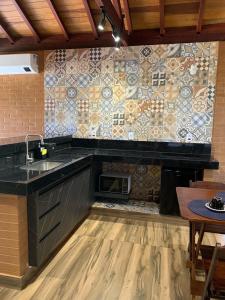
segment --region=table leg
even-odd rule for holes
[[[192,222],[191,225],[192,229],[191,230],[191,271],[192,279],[195,279],[195,264],[196,260],[195,249],[195,241],[196,227],[194,222]]]
[[[188,244],[189,258],[191,262],[192,258],[191,256],[192,254],[191,248],[192,250],[192,225],[190,221],[189,224],[189,246]]]

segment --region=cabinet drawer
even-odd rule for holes
[[[56,225],[57,224],[61,222],[61,203],[59,202],[53,207],[52,207],[50,211],[48,211],[43,215],[38,218],[37,234],[38,238],[39,241],[43,239],[44,237],[48,235],[48,234]]]
[[[38,197],[36,200],[37,210],[38,217],[43,216],[47,212],[57,205],[57,203],[61,202],[63,195],[63,186],[62,184],[58,184],[50,189],[50,188],[40,191]]]
[[[35,259],[35,265],[41,265],[52,253],[56,248],[62,241],[60,234],[62,224],[61,223],[57,223],[53,229],[47,234],[49,235],[44,236],[40,242],[38,243],[37,248]]]

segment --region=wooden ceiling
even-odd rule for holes
[[[0,0],[0,52],[48,49],[111,46],[115,44],[111,35],[111,27],[108,23],[104,32],[98,32],[97,27],[101,10],[100,7],[104,7],[107,14],[113,20],[113,24],[119,28],[121,32],[123,45],[131,45],[184,42],[220,40],[225,40],[225,0],[111,0],[69,0]]]

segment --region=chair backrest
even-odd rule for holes
[[[225,190],[225,184],[223,183],[218,182],[204,181],[194,181],[196,182],[191,181],[190,180],[189,185],[191,188],[195,188],[212,189]]]

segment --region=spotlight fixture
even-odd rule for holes
[[[118,42],[120,41],[116,42],[115,49],[117,51],[121,50],[120,49],[120,42]]]
[[[114,29],[113,28],[112,36],[114,39],[116,43],[120,41],[120,36],[119,32]]]
[[[106,15],[104,10],[102,8],[102,10],[98,26],[98,28],[100,31],[104,31],[106,22]]]

